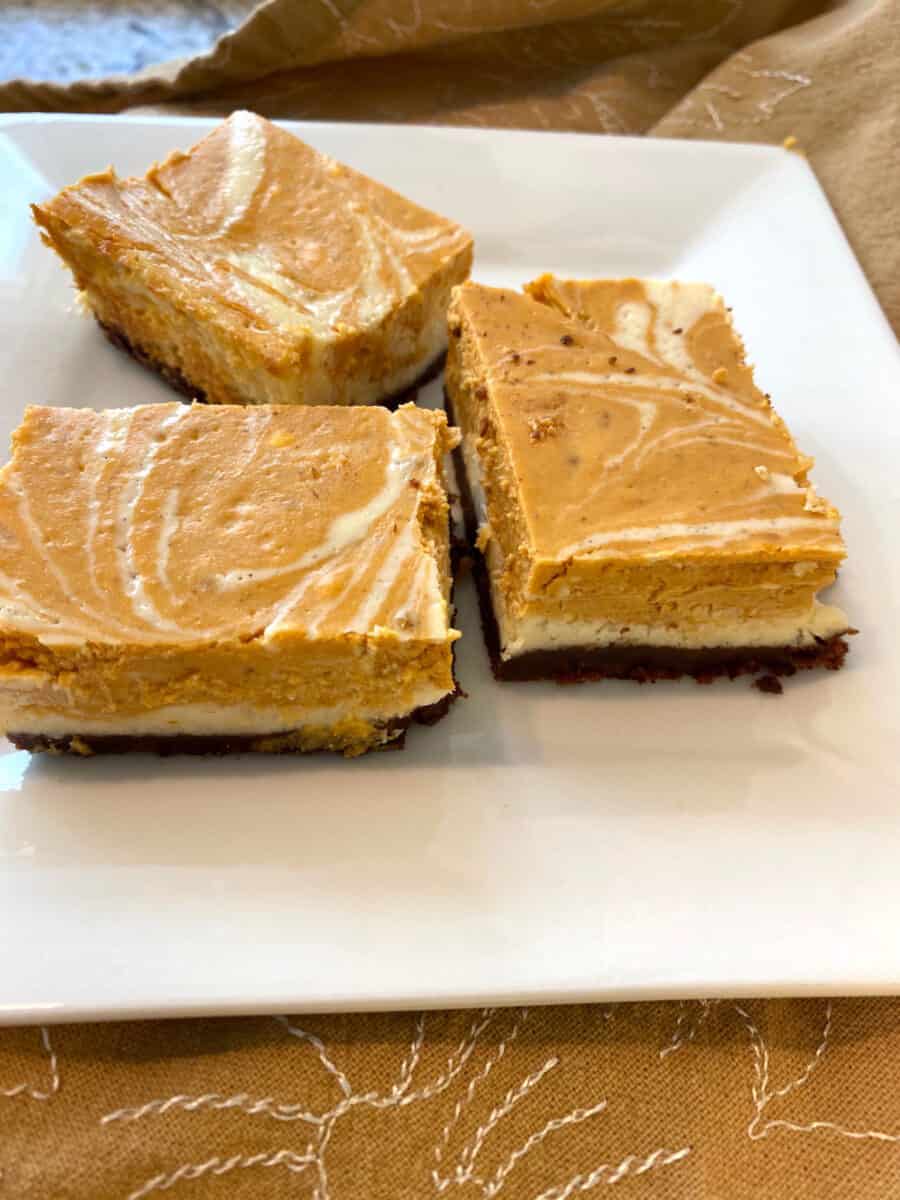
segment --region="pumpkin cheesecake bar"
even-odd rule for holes
[[[148,749],[159,753],[334,750],[352,756],[399,741],[413,720],[431,723],[446,711],[455,692],[449,607],[448,503],[441,476],[442,458],[454,440],[443,415],[406,404],[393,413],[383,408],[269,406],[214,408],[173,403],[112,411],[31,407],[13,438],[13,458],[0,473],[0,728],[19,748],[80,753]]]
[[[396,397],[439,366],[446,347],[446,311],[451,287],[469,275],[473,239],[460,227],[316,150],[254,113],[238,111],[186,153],[175,152],[140,178],[120,179],[111,168],[86,177],[32,211],[45,239],[71,270],[82,301],[111,339],[189,396],[215,403],[372,404]]]
[[[563,281],[545,275],[519,291],[467,283],[456,289],[451,306],[447,385],[451,416],[463,429],[458,472],[472,540],[478,544],[484,624],[496,676],[505,679],[624,677],[642,680],[689,674],[701,679],[750,671],[789,675],[800,667],[839,667],[846,651],[847,618],[838,608],[820,603],[816,595],[832,582],[845,553],[837,510],[817,495],[807,476],[812,461],[800,454],[787,429],[757,387],[722,299],[706,284],[635,280]]]

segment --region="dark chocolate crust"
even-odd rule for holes
[[[780,692],[775,676],[793,676],[799,670],[822,668],[836,671],[842,666],[848,648],[843,636],[837,635],[807,647],[707,647],[696,649],[660,646],[614,646],[594,648],[578,647],[531,651],[507,660],[500,659],[492,611],[493,641],[485,632],[493,673],[498,680],[516,681],[555,680],[560,683],[575,683],[605,679],[619,679],[645,683],[690,676],[700,683],[710,683],[719,678],[764,674],[759,690],[775,694]]]
[[[453,452],[458,488],[477,591],[484,638],[494,678],[503,681],[555,681],[562,684],[611,679],[629,680],[641,683],[692,676],[698,683],[710,683],[719,678],[762,673],[766,682],[760,681],[760,690],[776,694],[782,689],[774,687],[778,676],[791,676],[802,670],[817,668],[839,670],[849,649],[844,635],[836,635],[805,647],[706,647],[698,649],[647,645],[635,646],[573,647],[530,651],[507,660],[501,659],[499,632],[492,601],[487,564],[475,545],[478,521],[460,447]],[[451,398],[444,392],[448,420],[455,424]]]
[[[101,735],[72,733],[53,737],[37,734],[10,732],[5,735],[16,748],[33,752],[65,753],[82,756],[142,752],[155,754],[161,757],[181,755],[221,756],[238,753],[330,753],[327,748],[314,751],[303,751],[290,743],[291,731],[281,731],[268,734],[250,735]],[[458,688],[434,704],[418,707],[407,716],[390,721],[383,728],[391,738],[375,750],[403,750],[407,731],[411,724],[433,725],[448,713],[451,705],[460,693]]]
[[[121,329],[115,328],[101,321],[95,314],[95,319],[108,340],[115,346],[129,355],[143,366],[159,376],[176,391],[190,399],[205,403],[207,399],[205,391],[191,383],[178,368],[158,361],[144,349],[130,340]],[[418,390],[439,375],[443,369],[447,352],[441,352],[426,367],[411,385],[377,402],[383,407],[393,410],[403,403],[414,401]]]
[[[144,367],[160,377],[175,390],[189,399],[206,403],[206,395],[204,390],[191,384],[178,368],[159,362],[140,346],[134,343],[120,330],[102,321],[94,313],[97,323],[105,336],[114,346],[123,351]]]
[[[444,369],[447,355],[446,350],[441,352],[427,365],[423,371],[408,387],[397,392],[379,402],[381,406],[394,410],[404,403],[415,403],[418,391],[429,383],[440,376]]]

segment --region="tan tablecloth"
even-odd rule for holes
[[[473,1200],[567,1200],[615,1186],[628,1195],[709,1200],[900,1197],[900,1000],[705,1002],[685,1003],[393,1015],[162,1022],[0,1031],[0,1196],[134,1199],[172,1189],[186,1197],[311,1197],[315,1200],[422,1200],[440,1196]],[[615,5],[596,0],[273,0],[205,58],[119,79],[61,89],[22,82],[0,88],[0,109],[104,110],[153,105],[180,112],[223,113],[242,105],[274,116],[474,124],[778,142],[792,135],[811,159],[895,329],[900,329],[900,6],[896,0],[635,0]]]

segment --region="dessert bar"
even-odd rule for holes
[[[351,755],[400,742],[410,722],[437,720],[455,694],[449,602],[448,506],[440,465],[453,440],[443,414],[414,407],[214,407],[173,403],[116,410],[29,408],[13,439],[13,458],[0,473],[0,531],[4,543],[0,579],[0,728],[18,748],[80,753],[150,749],[161,753],[336,750]]]
[[[847,617],[837,608],[820,602],[816,595],[830,584],[845,553],[836,509],[818,495],[807,477],[812,461],[800,454],[783,422],[757,387],[722,299],[706,284],[635,280],[563,281],[546,275],[519,291],[467,283],[456,289],[451,306],[447,386],[451,417],[463,430],[458,472],[472,540],[477,543],[483,618],[495,674],[504,679],[627,677],[643,680],[689,674],[701,679],[752,671],[789,675],[800,667],[839,667],[846,651]]]
[[[237,112],[186,153],[177,152],[139,178],[120,179],[111,168],[85,178],[32,210],[44,237],[71,270],[83,302],[113,342],[156,371],[187,396],[215,403],[386,404],[438,368],[446,347],[446,311],[451,287],[468,276],[473,242],[465,230],[329,157],[253,113]]]

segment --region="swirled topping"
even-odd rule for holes
[[[472,240],[464,230],[309,146],[255,114],[239,110],[187,153],[175,153],[141,178],[119,179],[112,170],[89,176],[59,194],[43,208],[104,247],[105,252],[126,269],[137,265],[162,295],[183,291],[182,302],[200,318],[211,314],[245,333],[289,340],[301,332],[331,339],[376,322],[431,277],[437,268],[469,248]]]
[[[451,441],[444,416],[408,405],[391,414],[386,409],[277,406],[249,408],[164,404],[117,410],[29,408],[13,440],[13,460],[0,473],[0,628],[34,637],[47,644],[212,642],[228,639],[270,639],[293,633],[310,638],[379,631],[405,638],[448,640],[447,569],[436,550],[433,529],[446,520],[446,499],[440,477],[440,457]]]
[[[477,442],[485,455],[500,453],[512,477],[534,555],[546,559],[735,555],[752,557],[841,559],[844,552],[837,511],[817,496],[806,475],[812,461],[800,454],[785,426],[756,385],[722,299],[706,284],[627,280],[567,282],[544,276],[525,288],[526,294],[467,283],[455,291],[450,328],[462,338],[467,378],[482,380],[484,417]]]

